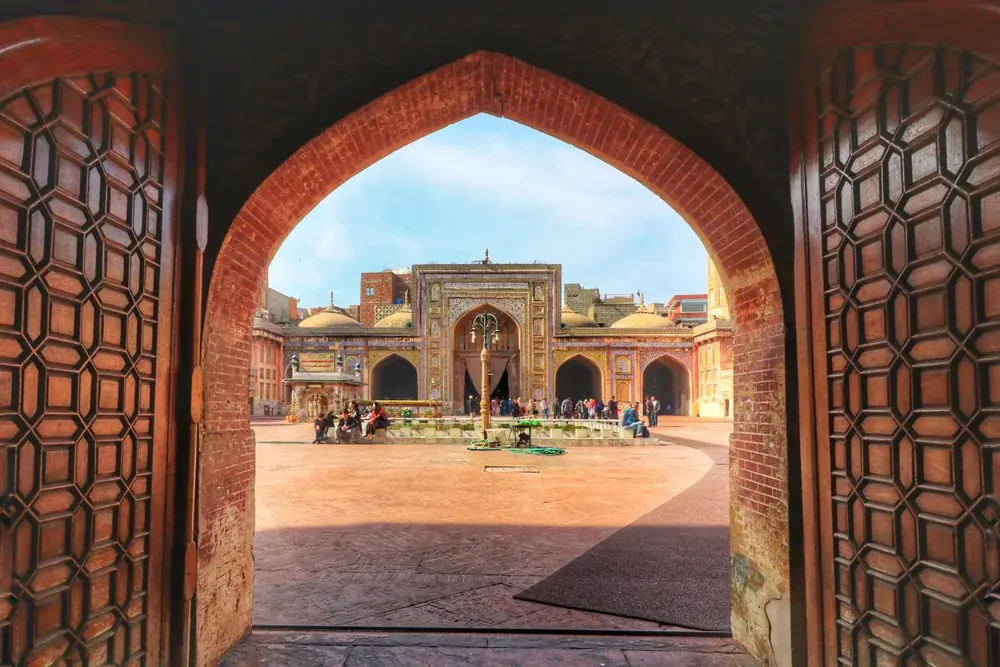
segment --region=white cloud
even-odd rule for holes
[[[563,264],[563,279],[610,292],[649,291],[649,296],[664,301],[673,293],[703,291],[706,258],[701,243],[676,212],[641,184],[579,149],[502,119],[476,117],[430,135],[393,153],[341,186],[307,215],[282,246],[271,267],[272,286],[311,302],[325,303],[329,289],[336,289],[338,305],[356,302],[360,273],[414,263],[468,261],[481,257],[483,247],[489,247],[494,261],[539,261]]]
[[[554,224],[561,227],[578,225],[589,231],[608,231],[628,223],[642,223],[643,227],[676,214],[664,203],[639,185],[586,153],[570,146],[546,147],[523,145],[493,136],[482,137],[470,144],[459,144],[436,135],[431,135],[398,151],[393,157],[393,167],[406,171],[408,176],[438,188],[452,188],[546,210]]]

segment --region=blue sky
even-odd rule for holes
[[[360,273],[423,263],[469,262],[481,259],[486,247],[495,262],[562,263],[564,282],[575,282],[609,293],[645,292],[647,302],[665,302],[674,294],[706,291],[706,251],[694,232],[667,204],[630,177],[575,147],[514,122],[480,114],[433,133],[393,153],[343,184],[306,215],[281,246],[269,268],[269,284],[306,306],[325,305],[333,289],[340,307],[359,302]]]

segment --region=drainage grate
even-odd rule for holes
[[[514,473],[538,473],[538,468],[512,466],[485,466],[485,472]]]

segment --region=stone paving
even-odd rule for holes
[[[222,667],[417,667],[500,666],[541,667],[752,667],[757,664],[728,639],[691,637],[536,636],[509,634],[488,635],[472,633],[424,634],[402,633],[336,633],[316,632],[304,633],[255,631],[240,642],[221,662]]]
[[[475,628],[574,628],[600,630],[647,630],[661,627],[655,623],[514,600],[513,595],[538,582],[619,529],[688,488],[710,469],[713,462],[703,453],[684,446],[580,447],[553,458],[503,452],[474,452],[452,445],[336,445],[266,444],[262,440],[292,440],[303,425],[258,424],[255,557],[255,625]],[[539,473],[485,472],[485,466],[531,466]]]

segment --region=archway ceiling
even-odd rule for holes
[[[699,154],[730,182],[758,221],[774,221],[790,229],[791,216],[787,185],[786,114],[787,67],[797,14],[720,17],[717,13],[629,15],[616,8],[615,14],[565,13],[557,22],[546,16],[527,18],[507,14],[491,18],[434,15],[357,18],[349,22],[278,22],[261,31],[256,24],[240,23],[237,17],[219,28],[208,47],[218,70],[213,78],[209,139],[209,198],[215,219],[231,220],[258,184],[297,149],[346,115],[399,86],[480,49],[499,51],[567,78],[650,120]],[[776,248],[788,244],[792,235],[764,229]],[[214,225],[210,245],[220,244],[225,225]]]
[[[618,3],[583,0],[568,8],[561,1],[483,0],[479,2],[431,0],[416,6],[403,0],[374,3],[246,0],[237,14],[229,0],[7,0],[0,19],[48,13],[101,16],[202,33],[200,38],[183,41],[195,72],[206,74],[209,154],[208,195],[212,213],[208,257],[219,247],[229,224],[251,193],[277,166],[308,141],[346,115],[418,76],[481,49],[501,52],[557,74],[595,92],[655,124],[692,149],[726,179],[745,202],[773,249],[791,251],[791,214],[787,187],[786,110],[788,72],[804,10],[822,0],[757,0],[740,4],[718,0],[678,0],[665,9],[658,3],[635,3],[626,10]],[[782,285],[790,289],[790,269],[776,263]]]

